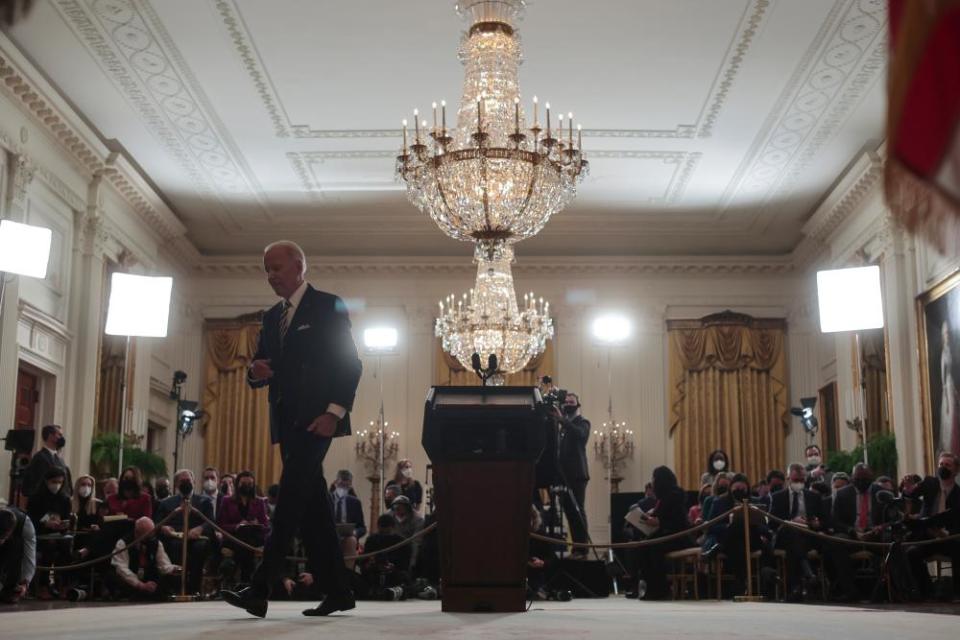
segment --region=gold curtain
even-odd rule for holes
[[[268,396],[266,389],[251,389],[246,382],[247,368],[256,350],[261,313],[226,321],[208,321],[205,328],[205,362],[206,382],[203,395],[203,408],[209,413],[205,429],[205,465],[217,467],[222,473],[249,469],[256,474],[258,485],[263,488],[279,480],[281,465],[279,449],[270,445]]]
[[[864,380],[866,401],[865,414],[866,435],[868,440],[877,435],[890,432],[890,427],[887,398],[887,383],[885,337],[884,329],[861,332],[861,351],[862,373]]]
[[[97,433],[119,432],[121,427],[122,397],[125,371],[126,337],[103,334],[101,341],[99,375],[97,390],[97,401],[95,425]]]
[[[706,458],[712,450],[722,449],[730,455],[730,469],[746,473],[753,483],[770,469],[783,467],[785,430],[789,425],[788,396],[785,382],[787,372],[784,346],[786,322],[778,319],[755,319],[746,315],[724,312],[696,321],[669,321],[670,419],[669,434],[674,440],[675,471],[682,485],[689,489],[698,489],[701,475],[706,469]]]
[[[482,382],[473,371],[464,367],[457,359],[443,351],[440,337],[435,342],[436,363],[434,384],[445,386],[479,386]],[[522,370],[505,376],[505,386],[537,386],[539,378],[543,375],[555,375],[554,362],[554,339],[548,341],[545,351],[532,361]]]

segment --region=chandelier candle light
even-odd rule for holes
[[[466,69],[455,129],[447,129],[446,101],[440,101],[440,121],[434,101],[432,130],[414,109],[414,144],[408,145],[407,121],[403,120],[403,146],[396,164],[397,175],[406,183],[408,198],[448,235],[458,240],[475,242],[477,258],[499,259],[506,246],[537,234],[553,214],[564,208],[575,197],[577,184],[587,174],[588,162],[583,158],[579,125],[576,146],[573,135],[573,113],[568,114],[565,140],[562,115],[557,129],[552,128],[550,103],[545,104],[545,129],[539,121],[538,98],[533,98],[533,122],[529,125],[521,99],[518,77],[521,49],[515,27],[526,4],[524,0],[463,0],[456,9],[471,24],[461,44],[459,56]]]
[[[439,303],[439,316],[436,322],[436,335],[442,338],[442,348],[455,357],[468,370],[472,368],[471,359],[473,354],[497,354],[499,371],[491,380],[491,384],[503,384],[503,374],[516,372],[545,350],[547,340],[553,337],[553,324],[549,314],[549,303],[531,293],[524,294],[522,308],[517,302],[510,265],[513,258],[513,248],[506,244],[494,257],[480,256],[475,287],[458,299],[452,295]]]
[[[594,430],[594,450],[596,458],[602,462],[604,469],[608,472],[611,485],[611,493],[618,493],[619,483],[623,480],[621,473],[625,466],[628,459],[632,459],[634,454],[634,432],[626,428],[626,422],[616,422],[610,423],[604,422],[602,426],[604,431]]]

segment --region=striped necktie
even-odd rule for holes
[[[285,300],[281,312],[279,329],[281,346],[284,344],[290,321],[290,310],[292,305],[289,301]]]

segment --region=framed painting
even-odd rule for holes
[[[923,412],[925,433],[927,470],[932,469],[938,452],[946,450],[960,455],[960,373],[960,270],[918,297],[918,320]]]

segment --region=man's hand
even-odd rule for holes
[[[190,540],[196,540],[200,538],[202,533],[202,527],[196,527],[189,530],[186,537]]]
[[[20,582],[14,589],[13,594],[18,598],[25,596],[27,592],[28,588],[28,583]]]
[[[283,586],[288,595],[292,595],[293,591],[295,587],[295,583],[290,577],[284,577],[282,581]]]
[[[174,531],[172,527],[168,525],[161,526],[161,532],[164,536],[169,537],[174,537],[176,532]]]
[[[331,413],[327,412],[322,414],[318,417],[307,427],[307,431],[321,437],[331,438],[335,432],[339,418]]]
[[[250,367],[250,378],[256,381],[266,380],[273,377],[274,373],[271,367],[271,360],[267,359],[261,359],[253,361]]]
[[[157,588],[156,582],[152,581],[147,581],[145,582],[141,582],[138,587],[140,590],[146,593],[154,593]]]
[[[544,562],[541,558],[533,557],[528,561],[529,567],[536,569],[540,569],[544,567]]]
[[[308,572],[304,572],[298,575],[297,580],[306,587],[312,586],[314,582],[313,575]]]

